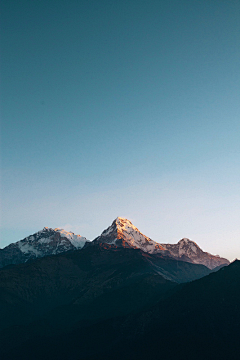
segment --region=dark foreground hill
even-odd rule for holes
[[[54,350],[60,360],[69,346],[67,342],[76,337],[81,350],[81,356],[88,356],[94,347],[90,343],[102,338],[103,334],[108,332],[109,327],[105,328],[105,322],[114,323],[115,319],[135,314],[156,304],[159,300],[169,296],[177,289],[178,283],[194,280],[210,273],[209,269],[202,265],[193,264],[164,257],[160,254],[149,254],[137,249],[122,248],[106,244],[100,244],[80,250],[42,258],[23,264],[7,267],[0,271],[0,344],[1,358],[18,359],[46,358],[47,354]],[[96,339],[91,336],[100,325],[101,330]],[[78,349],[78,345],[72,345],[72,355]],[[57,348],[55,341],[59,342]]]
[[[240,329],[240,261],[236,261],[230,265],[201,279],[188,284],[180,285],[179,289],[173,293],[167,298],[163,299],[156,305],[135,315],[99,324],[98,328],[92,328],[94,337],[98,338],[98,349],[82,358],[74,353],[72,358],[88,360],[119,359],[130,360],[143,360],[147,359],[156,360],[182,360],[239,359],[240,347],[239,339]],[[99,340],[100,329],[108,329],[107,337],[108,341],[104,343],[104,336]]]
[[[140,312],[137,317],[128,318],[128,322],[122,322],[124,331],[134,335],[129,337],[124,347],[118,347],[116,359],[179,359],[183,360],[218,359],[239,359],[240,349],[239,337],[240,333],[240,261],[236,261],[228,266],[199,280],[184,285],[176,292],[166,299],[164,299],[147,311]],[[97,359],[110,358],[115,352],[117,347],[106,354],[99,355]],[[94,356],[87,359],[94,359]]]
[[[16,346],[13,342],[7,356],[3,354],[3,359],[51,359],[92,360],[122,359],[133,360],[140,359],[166,360],[235,359],[239,359],[240,346],[239,342],[240,320],[240,261],[236,261],[232,264],[195,282],[178,285],[164,296],[160,296],[158,302],[143,309],[120,316],[104,316],[87,323],[76,321],[70,328],[66,328],[59,332],[50,324],[49,319],[41,320],[19,328],[18,336],[28,329],[28,337]],[[111,305],[111,301],[117,301],[116,308],[120,303],[117,296],[106,298],[106,306]],[[141,297],[137,294],[130,299],[135,301]],[[75,308],[75,315],[79,311]],[[139,282],[134,291],[138,288]],[[48,328],[48,332],[43,332]]]

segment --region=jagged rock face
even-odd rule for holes
[[[87,239],[79,235],[75,235],[74,233],[65,231],[62,229],[57,228],[55,229],[45,227],[44,229],[38,232],[15,243],[13,243],[3,249],[0,250],[0,268],[12,264],[16,264],[23,263],[29,260],[49,255],[54,255],[63,252],[79,249],[83,247],[87,241]]]
[[[200,249],[200,247],[194,242],[186,238],[182,238],[177,244],[162,244],[163,247],[167,249],[170,253],[172,257],[178,258],[181,260],[191,262],[197,264],[202,264],[206,266],[211,269],[213,269],[222,265],[227,265],[230,263],[227,259],[219,257],[218,255],[213,255]]]
[[[129,220],[119,217],[113,221],[112,225],[102,232],[102,234],[93,241],[93,244],[100,243],[104,243],[113,244],[117,246],[132,248],[140,249],[143,251],[151,254],[156,253],[162,253],[167,255],[168,251],[160,244],[152,240],[148,237],[141,233]]]

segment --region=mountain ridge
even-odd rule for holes
[[[91,245],[95,245],[99,243],[106,243],[111,245],[115,245],[119,247],[138,249],[150,254],[157,254],[174,259],[178,261],[183,261],[207,266],[210,270],[230,264],[227,259],[202,251],[200,247],[194,242],[186,238],[181,239],[177,244],[162,244],[153,240],[142,233],[132,224],[130,220],[121,217],[117,217],[108,228],[103,231],[100,236],[96,237],[92,242],[83,237],[59,228],[54,229],[46,227],[36,233],[16,242],[11,244],[0,250],[0,268],[13,264],[24,263],[31,260],[45,256],[52,255],[68,251],[75,251]]]
[[[84,360],[130,359],[137,360],[149,358],[156,360],[163,359],[196,360],[207,359],[225,359],[227,354],[231,354],[231,359],[239,359],[233,355],[239,347],[239,313],[238,309],[239,299],[240,262],[236,261],[228,267],[220,269],[217,273],[212,273],[204,266],[172,260],[157,254],[149,254],[137,249],[125,248],[105,243],[87,247],[79,251],[69,252],[34,260],[30,263],[22,264],[0,271],[0,337],[1,355],[3,360],[17,359],[24,360],[50,358]],[[156,270],[151,264],[152,259],[181,266],[189,266],[188,272],[195,268],[205,268],[209,275],[186,284],[178,284],[171,282],[156,274]],[[12,317],[13,324],[9,327],[9,322]]]
[[[0,250],[0,268],[8,265],[15,264],[24,263],[30,260],[43,257],[45,256],[57,254],[62,252],[71,251],[82,248],[88,240],[86,238],[64,230],[59,228],[51,229],[53,228],[44,227],[43,229],[23,239],[11,244]]]
[[[138,248],[145,252],[152,254],[161,254],[165,256],[173,258],[177,260],[190,262],[192,263],[205,265],[212,270],[216,267],[227,265],[230,263],[227,259],[205,252],[194,242],[186,238],[181,239],[177,244],[172,244],[158,243],[143,234],[127,219],[119,217],[117,217],[108,228],[103,231],[101,235],[94,239],[93,243],[105,242],[110,244],[114,244],[118,246]]]

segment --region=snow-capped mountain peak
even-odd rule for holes
[[[195,242],[187,238],[183,238],[176,244],[161,244],[154,241],[142,233],[134,226],[130,220],[118,216],[107,229],[103,231],[101,235],[94,240],[92,244],[101,242],[104,243],[113,244],[119,246],[134,248],[143,250],[143,251],[151,254],[158,253],[173,258],[173,259],[185,261],[198,264],[202,264],[212,269],[218,266],[229,263],[228,259],[220,258],[219,256],[215,256],[203,251]]]
[[[217,255],[213,255],[203,251],[195,242],[187,238],[182,238],[184,239],[179,240],[177,244],[162,244],[163,247],[167,249],[170,253],[172,257],[180,259],[186,261],[198,264],[202,264],[206,266],[211,269],[220,266],[224,264],[229,264],[229,261],[227,259],[221,258]]]
[[[71,250],[72,246],[77,249],[82,248],[87,240],[86,238],[79,235],[75,235],[73,232],[69,232],[63,229],[59,228],[51,229],[53,228],[44,227],[43,229],[32,235],[24,239],[17,242],[17,243],[22,250],[22,252],[26,244],[28,248],[28,253],[31,249],[34,253],[39,246],[39,245],[44,244],[48,244],[48,247],[56,247],[54,253],[59,253],[62,246],[67,250],[64,251]],[[41,249],[39,249],[40,251],[41,253]]]
[[[194,242],[187,238],[183,238],[176,244],[161,244],[154,241],[139,231],[137,227],[133,225],[131,221],[125,218],[117,217],[107,229],[103,231],[101,235],[91,242],[84,237],[77,235],[70,231],[59,228],[54,229],[46,227],[39,231],[15,243],[13,243],[0,250],[0,268],[7,265],[12,264],[24,263],[29,260],[49,255],[53,255],[68,251],[80,249],[86,246],[90,246],[101,243],[142,250],[147,253],[154,254],[160,254],[165,257],[169,257],[179,261],[180,260],[198,264],[202,264],[211,269],[221,266],[229,264],[229,261],[216,255],[212,255],[204,251]]]
[[[9,264],[13,264],[22,263],[35,258],[42,257],[48,255],[54,255],[63,252],[80,249],[89,241],[86,238],[79,235],[75,235],[74,233],[65,231],[66,230],[58,228],[52,229],[53,228],[44,227],[43,229],[15,243],[13,243],[1,250],[0,259],[0,268]]]
[[[140,231],[132,224],[130,220],[121,217],[117,217],[113,222],[107,229],[102,232],[101,236],[107,236],[113,232],[117,231],[118,233],[119,234],[123,232],[124,231],[130,232],[132,231],[136,231],[140,233]]]
[[[114,244],[118,246],[128,247],[140,249],[147,253],[165,252],[165,249],[158,243],[154,241],[140,232],[137,227],[134,226],[130,220],[121,217],[117,217],[113,222],[107,229],[103,231],[101,235],[94,240],[94,243],[98,243],[101,242],[110,244]]]
[[[196,254],[198,250],[200,250],[199,246],[194,242],[188,239],[188,238],[184,238],[178,241],[179,247],[179,255],[180,257],[183,253],[184,255],[186,251],[185,252],[186,248],[188,253],[192,252]]]

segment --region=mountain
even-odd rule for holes
[[[150,261],[151,255],[144,253],[140,250],[121,248],[106,244],[100,244],[95,246],[87,247],[82,250],[63,253],[34,260],[26,263],[0,269],[0,337],[1,359],[15,348],[22,354],[21,346],[28,340],[41,342],[43,337],[59,336],[75,326],[82,327],[117,316],[124,316],[131,313],[135,313],[144,307],[153,305],[169,291],[176,287],[178,283],[168,280],[158,273],[156,266]],[[188,267],[200,267],[201,272],[203,267],[186,263]],[[22,358],[26,359],[26,348]],[[165,263],[166,272],[169,264]],[[10,359],[16,358],[13,354]]]
[[[176,244],[159,244],[142,234],[128,219],[118,218],[92,242],[72,233],[68,233],[62,229],[44,229],[0,251],[0,258],[4,267],[0,270],[0,338],[1,360],[28,360],[32,359],[87,360],[128,359],[142,360],[148,358],[153,360],[166,359],[188,360],[238,358],[240,349],[239,343],[240,319],[239,305],[240,299],[240,262],[236,261],[229,266],[213,271],[196,261],[207,261],[209,267],[214,265],[214,256],[204,252],[194,243],[188,239],[182,239]],[[4,266],[14,262],[15,266]]]
[[[194,242],[185,238],[181,240],[176,244],[159,244],[143,234],[127,219],[118,217],[113,222],[107,229],[103,231],[101,235],[94,240],[92,244],[103,243],[114,244],[118,246],[138,249],[151,254],[160,254],[179,260],[204,265],[211,269],[229,264],[229,260],[208,253],[201,250],[199,246]]]
[[[115,359],[140,360],[148,358],[156,360],[161,359],[197,360],[208,359],[239,359],[240,345],[239,341],[240,321],[240,312],[239,308],[240,298],[240,261],[236,260],[228,266],[203,278],[179,287],[172,295],[159,301],[159,303],[138,314],[121,321],[115,320],[108,324],[109,330],[113,337],[118,336],[117,344],[109,350],[99,351],[98,355],[90,356],[83,359],[94,360],[111,359],[112,354],[116,354]],[[121,337],[119,333],[129,335]],[[125,340],[125,346],[121,345]],[[118,329],[114,331],[118,325]]]
[[[140,250],[99,243],[80,250],[37,259],[29,262],[0,270],[0,338],[1,360],[56,358],[60,360],[103,360],[111,359],[142,360],[148,358],[155,360],[164,359],[168,360],[173,359],[185,360],[196,359],[222,359],[226,358],[237,359],[239,355],[239,335],[240,313],[238,308],[240,300],[240,262],[236,262],[213,273],[204,266],[171,259],[158,254],[149,254]],[[181,266],[186,266],[186,271],[190,274],[196,269],[205,269],[210,275],[186,284],[178,284],[167,279],[158,272],[162,269],[173,275],[182,272]]]
[[[163,246],[144,235],[127,219],[118,217],[113,222],[106,230],[104,230],[100,236],[93,240],[93,244],[100,243],[104,243],[113,244],[117,246],[125,247],[130,248],[140,249],[143,251],[151,254],[156,253],[161,253],[166,255],[170,253],[163,247]]]
[[[211,269],[215,269],[214,268],[228,265],[230,263],[228,260],[217,255],[213,255],[207,252],[205,252],[194,242],[186,238],[182,238],[177,244],[160,244],[169,251],[172,257],[198,264],[202,264],[206,266]]]
[[[45,227],[44,229],[15,243],[9,245],[3,249],[0,249],[0,268],[9,265],[22,263],[37,258],[69,251],[71,251],[98,244],[105,243],[119,247],[139,249],[149,254],[156,254],[171,258],[179,261],[183,261],[195,264],[201,264],[206,266],[210,269],[230,264],[228,260],[202,251],[198,245],[189,239],[182,239],[176,244],[161,244],[154,241],[142,233],[127,219],[118,217],[113,222],[107,229],[103,231],[101,235],[96,238],[91,242],[79,235],[57,228],[54,229]]]
[[[17,264],[26,262],[26,261],[41,257],[42,257],[72,250],[81,249],[85,244],[89,240],[79,235],[75,235],[74,233],[65,231],[65,230],[57,228],[54,229],[45,227],[44,229],[17,242],[11,244],[0,250],[0,268],[12,264]]]

